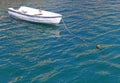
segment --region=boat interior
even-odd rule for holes
[[[42,15],[42,10],[32,8],[23,6],[22,6],[17,10],[20,12],[25,13],[29,15]]]

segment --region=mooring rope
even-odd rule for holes
[[[76,35],[69,30],[63,19],[62,18],[62,22],[64,27],[69,33],[75,37],[79,38],[81,40],[86,43],[84,44],[87,46],[88,46],[87,43],[89,43],[85,40]]]

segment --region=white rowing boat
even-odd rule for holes
[[[10,15],[15,18],[27,21],[39,23],[54,24],[59,24],[62,18],[62,15],[60,14],[48,11],[36,9],[34,8],[23,6],[19,7],[21,8],[16,9],[12,8],[8,8],[8,11],[9,15]]]

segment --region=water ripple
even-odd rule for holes
[[[95,82],[96,83],[100,82],[107,83],[118,83],[120,75],[119,71],[120,67],[119,63],[120,55],[119,56],[120,43],[119,45],[120,39],[119,40],[120,34],[119,35],[120,30],[119,27],[120,23],[119,6],[120,1],[116,1],[96,0],[98,1],[93,0],[87,1],[89,0],[78,0],[70,1],[72,0],[67,1],[63,0],[58,1],[54,0],[51,1],[39,0],[30,1],[26,0],[19,0],[14,2],[8,1],[2,1],[0,7],[0,46],[0,80],[1,83],[18,83],[16,82],[24,83],[33,82],[38,83],[42,82],[47,83],[70,83],[74,81],[76,83],[91,83]],[[31,23],[14,19],[10,17],[6,11],[8,7],[17,7],[21,5],[27,5],[28,6],[48,10],[55,12],[61,13],[63,15],[63,19],[65,26],[62,21],[61,24],[57,26],[55,26],[40,24]],[[100,49],[96,49],[96,44],[99,44],[103,47]]]

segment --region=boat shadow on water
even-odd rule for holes
[[[37,23],[26,21],[18,19],[11,18],[12,21],[13,19],[15,23],[20,24],[26,26],[27,26],[28,29],[32,29],[33,31],[37,31],[36,30],[40,32],[40,34],[46,37],[61,37],[60,33],[61,33],[59,29],[60,25],[60,24],[55,25],[51,24]]]

